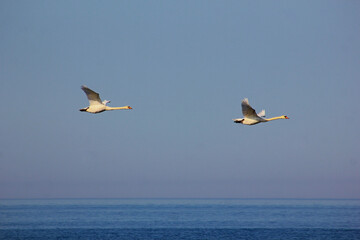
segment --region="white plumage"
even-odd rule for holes
[[[265,110],[263,110],[258,113],[251,107],[247,98],[246,98],[244,99],[243,99],[241,104],[242,106],[242,112],[244,116],[244,118],[233,119],[233,120],[235,123],[239,123],[247,125],[252,125],[257,124],[262,122],[266,122],[279,119],[289,119],[288,117],[284,115],[277,117],[267,119],[263,118],[265,117]]]
[[[98,93],[83,85],[81,88],[85,93],[89,101],[89,107],[83,108],[79,110],[81,111],[85,111],[91,113],[99,113],[105,111],[114,110],[133,109],[129,106],[119,107],[110,107],[105,105],[111,101],[105,100],[102,102]]]

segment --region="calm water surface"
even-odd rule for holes
[[[60,199],[58,200],[0,200],[0,239],[329,239],[360,239],[360,200],[296,200],[226,199]]]

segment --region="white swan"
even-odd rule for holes
[[[89,107],[83,108],[79,110],[81,111],[85,111],[91,113],[99,113],[105,111],[114,110],[133,109],[129,106],[119,107],[110,107],[105,105],[111,101],[105,100],[102,102],[100,98],[98,93],[94,91],[83,85],[81,88],[85,93],[86,94],[89,101]]]
[[[263,110],[259,113],[257,114],[253,108],[251,107],[247,98],[246,98],[242,100],[242,110],[244,117],[245,118],[234,119],[232,120],[236,123],[239,123],[247,125],[252,125],[257,124],[261,122],[266,122],[279,119],[289,119],[288,117],[284,115],[277,117],[267,119],[263,118],[265,117],[265,110]]]

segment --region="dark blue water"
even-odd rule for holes
[[[137,239],[141,240],[146,239],[241,239],[335,239],[360,239],[360,200],[266,200],[254,199],[250,200],[236,199],[107,199],[65,199],[63,200],[0,200],[0,239]]]

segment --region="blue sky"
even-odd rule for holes
[[[3,104],[0,123],[0,198],[108,198],[149,197],[284,198],[360,198],[360,133],[358,124],[360,95],[360,2],[356,1],[0,1],[0,97]],[[248,97],[251,105],[258,110],[265,109],[268,117],[286,114],[291,118],[253,126],[245,126],[233,123],[231,119],[241,117],[241,99]],[[89,104],[80,86],[84,84],[98,92],[103,99],[111,100],[110,106],[130,105],[134,110],[107,112],[95,115],[77,111]]]

